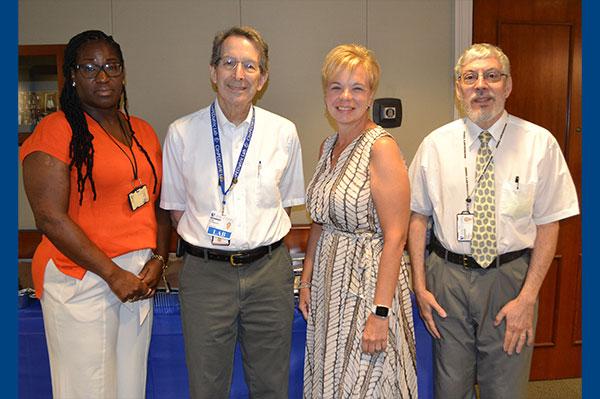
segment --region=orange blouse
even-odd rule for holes
[[[131,123],[136,137],[148,154],[155,168],[158,180],[154,191],[154,180],[151,167],[142,151],[133,143],[132,148],[138,168],[138,175],[142,184],[146,184],[150,197],[150,201],[133,212],[130,207],[128,194],[140,183],[133,181],[133,159],[130,149],[112,138],[97,122],[86,114],[87,123],[93,138],[94,155],[92,172],[97,194],[95,201],[89,181],[86,181],[82,205],[79,204],[79,193],[77,189],[77,169],[73,166],[70,173],[70,194],[68,216],[83,230],[87,237],[111,258],[139,249],[156,247],[157,227],[154,204],[159,198],[162,167],[161,145],[153,129],[147,122],[132,116]],[[22,162],[30,153],[40,151],[49,154],[68,165],[70,163],[69,148],[72,132],[64,114],[60,111],[45,117],[36,127],[33,133],[20,148],[19,157]],[[36,296],[40,299],[43,289],[43,279],[47,263],[51,258],[61,272],[81,280],[87,271],[61,253],[44,234],[35,252],[32,262],[32,274]]]

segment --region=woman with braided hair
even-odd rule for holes
[[[152,323],[152,297],[166,265],[171,228],[167,214],[158,207],[161,177],[161,146],[152,127],[145,121],[129,115],[126,96],[124,60],[120,47],[113,38],[100,31],[85,31],[73,37],[66,47],[63,67],[64,83],[60,98],[61,110],[45,117],[20,149],[25,189],[38,227],[44,235],[33,257],[32,268],[35,291],[41,301],[51,369],[54,398],[141,398],[145,396],[146,366]]]

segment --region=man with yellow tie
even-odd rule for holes
[[[488,44],[473,44],[460,56],[455,67],[455,93],[465,116],[433,131],[422,142],[410,166],[411,196],[411,215],[408,244],[413,274],[413,286],[422,318],[434,339],[435,397],[445,399],[472,398],[476,381],[482,398],[525,398],[537,316],[538,293],[555,253],[560,220],[579,213],[577,194],[559,145],[548,130],[507,113],[503,107],[512,89],[509,60],[499,47]],[[430,217],[433,221],[427,258],[426,251],[427,231]]]

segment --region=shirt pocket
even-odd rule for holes
[[[256,202],[259,208],[268,209],[278,208],[281,203],[281,195],[279,187],[286,164],[282,156],[276,156],[272,161],[260,161],[258,166],[257,177],[257,183],[255,188]]]
[[[509,181],[505,181],[502,186],[501,202],[499,207],[501,215],[511,218],[515,220],[525,218],[529,218],[532,216],[533,210],[535,187],[535,183],[517,183]]]

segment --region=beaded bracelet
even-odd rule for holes
[[[307,288],[311,288],[312,284],[311,282],[305,281],[301,281],[298,286],[299,289]]]

